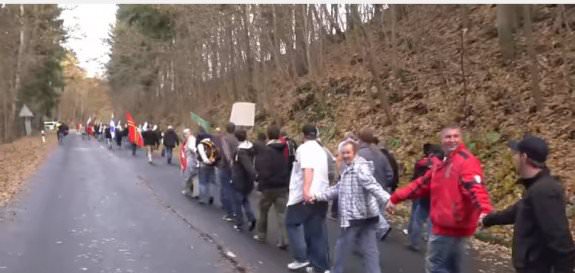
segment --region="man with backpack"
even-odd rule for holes
[[[387,191],[391,194],[396,190],[399,184],[399,180],[400,174],[399,169],[399,165],[395,157],[389,150],[384,147],[380,146],[380,142],[378,138],[374,137],[373,141],[373,145],[380,148],[378,149],[384,154],[388,161],[391,168],[393,174],[393,178],[388,185],[385,186]]]
[[[205,128],[200,127],[199,132],[196,139],[196,143],[199,166],[198,173],[199,171],[199,186],[200,190],[199,201],[200,204],[213,204],[214,199],[212,195],[211,187],[215,184],[215,166],[220,158],[220,154],[215,143],[212,135],[206,132]]]
[[[431,231],[431,223],[429,220],[429,216],[430,202],[429,197],[424,197],[412,200],[412,207],[407,229],[407,233],[409,241],[407,248],[412,251],[419,252],[419,246],[422,236],[422,227],[426,222],[428,230]],[[443,159],[443,153],[440,146],[428,143],[423,145],[423,157],[415,163],[413,175],[411,181],[415,180],[423,175],[435,166],[439,165]]]
[[[259,202],[259,219],[257,225],[257,233],[253,239],[263,242],[266,240],[268,214],[272,204],[278,216],[279,239],[277,244],[278,248],[283,249],[287,248],[287,236],[284,223],[285,214],[285,210],[289,188],[289,182],[291,169],[289,167],[289,158],[285,156],[284,151],[288,145],[279,140],[280,130],[277,126],[270,126],[267,130],[267,136],[269,140],[266,146],[262,147],[256,156],[256,170],[258,174],[258,191],[262,193]]]
[[[279,140],[280,142],[285,144],[286,145],[283,152],[288,161],[288,167],[290,171],[290,176],[293,165],[294,160],[295,162],[296,151],[298,147],[296,142],[288,136],[286,132],[285,131],[281,131]]]

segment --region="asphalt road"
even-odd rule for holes
[[[270,223],[268,239],[270,243],[264,244],[254,241],[248,232],[240,233],[232,229],[231,224],[221,220],[222,212],[217,206],[204,206],[181,195],[182,179],[178,167],[167,165],[163,158],[157,157],[153,166],[148,164],[141,150],[134,159],[128,150],[109,150],[95,140],[86,141],[77,136],[71,135],[51,154],[33,177],[26,184],[25,188],[15,201],[0,210],[0,272],[29,273],[62,273],[85,272],[117,273],[226,272],[244,272],[265,273],[288,272],[285,265],[291,260],[288,252],[275,248],[275,223]],[[396,229],[390,237],[380,245],[382,272],[423,272],[423,254],[410,252],[404,248],[405,238]],[[470,252],[465,261],[466,272],[510,272],[472,258],[475,254]],[[361,263],[357,257],[351,257],[348,272],[362,272]],[[334,245],[338,230],[335,222],[329,221],[330,246]],[[258,200],[255,194],[252,199]]]

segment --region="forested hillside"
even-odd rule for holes
[[[65,49],[61,46],[66,36],[60,17],[61,10],[55,5],[1,5],[0,11],[0,142],[7,142],[23,135],[23,122],[17,115],[24,103],[36,114],[34,121],[35,127],[39,127],[43,116],[52,117],[58,101],[58,97],[64,86],[64,81],[61,63],[65,55]]]
[[[404,178],[408,177],[422,144],[427,141],[438,142],[437,133],[442,126],[455,122],[465,126],[467,144],[482,160],[490,193],[498,207],[503,207],[520,196],[522,190],[516,186],[510,154],[504,146],[507,140],[529,133],[541,135],[549,141],[552,151],[549,166],[566,184],[570,197],[569,214],[574,217],[575,135],[575,32],[575,7],[561,5],[214,5],[134,6],[126,5],[119,8],[116,25],[111,38],[112,52],[108,70],[111,93],[117,110],[134,112],[136,119],[190,126],[189,112],[193,111],[219,125],[228,119],[231,103],[238,101],[257,102],[257,131],[275,121],[295,134],[304,122],[313,121],[319,124],[323,141],[334,144],[344,132],[367,126],[374,127],[404,166]]]

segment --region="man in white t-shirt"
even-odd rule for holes
[[[290,270],[297,270],[307,267],[307,272],[327,272],[329,267],[327,230],[325,220],[328,207],[328,202],[313,202],[313,195],[324,191],[329,187],[327,154],[317,140],[318,132],[316,126],[307,124],[303,127],[304,143],[296,150],[296,158],[292,170],[286,216],[286,225],[291,253],[295,261],[287,265]]]

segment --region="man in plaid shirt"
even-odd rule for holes
[[[380,217],[380,212],[385,206],[390,196],[382,187],[373,176],[373,164],[361,157],[356,155],[359,146],[353,141],[346,141],[341,147],[341,153],[345,163],[339,182],[325,191],[315,194],[315,200],[324,201],[338,197],[340,224],[341,230],[336,244],[335,255],[335,260],[332,272],[337,273],[343,273],[347,257],[352,253],[353,246],[357,244],[358,249],[363,255],[365,268],[364,273],[380,273],[378,248],[376,234]]]

